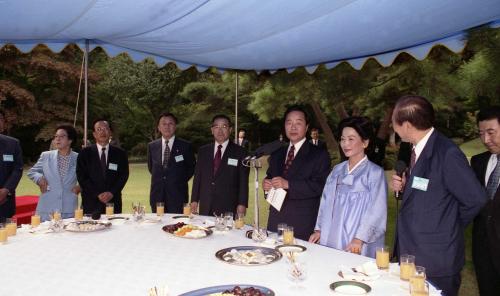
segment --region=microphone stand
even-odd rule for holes
[[[259,170],[262,166],[262,164],[260,160],[254,156],[246,159],[242,162],[243,165],[250,168],[254,168],[255,191],[254,194],[254,224],[252,233],[252,237],[256,236],[260,236],[259,229]]]

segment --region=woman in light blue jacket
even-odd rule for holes
[[[56,149],[43,152],[35,165],[28,172],[28,177],[40,187],[41,195],[36,210],[37,214],[41,216],[42,221],[50,220],[50,212],[58,211],[62,214],[62,218],[67,218],[74,217],[74,212],[78,203],[78,193],[81,191],[77,183],[76,171],[77,153],[72,151],[71,147],[76,141],[77,134],[75,129],[70,125],[62,125],[57,127],[53,142]]]

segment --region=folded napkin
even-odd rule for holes
[[[345,280],[362,281],[372,281],[377,279],[382,275],[379,271],[375,273],[376,272],[373,272],[368,274],[364,274],[364,271],[359,268],[360,267],[356,268],[357,272],[356,272],[350,267],[345,266],[340,264],[339,268],[340,270],[339,275],[342,274],[342,275]]]

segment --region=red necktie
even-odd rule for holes
[[[410,161],[410,173],[411,171],[415,165],[416,161],[416,157],[415,148],[413,147],[412,149]]]
[[[291,145],[287,157],[285,164],[285,166],[283,172],[283,177],[286,177],[289,169],[294,159],[294,145]]]
[[[221,151],[222,145],[218,145],[218,147],[217,151],[213,160],[213,174],[215,175],[217,171],[220,166],[221,162],[221,157],[222,153]]]

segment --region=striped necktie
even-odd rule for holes
[[[163,163],[162,163],[164,168],[167,168],[171,152],[168,144],[168,140],[166,141],[165,142],[165,147],[163,155]]]
[[[283,172],[283,177],[286,177],[289,169],[294,159],[294,145],[291,145],[287,157],[285,164],[285,166]]]
[[[498,159],[498,155],[496,155],[497,159],[497,163],[488,180],[486,190],[487,190],[487,194],[490,199],[493,199],[497,190],[498,184],[499,184],[500,174],[500,160]]]

